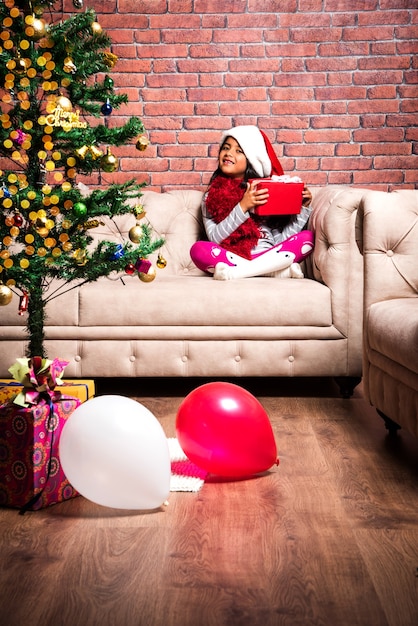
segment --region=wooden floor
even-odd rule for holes
[[[281,380],[240,382],[259,398],[271,418],[278,444],[280,464],[265,475],[248,480],[207,482],[199,493],[171,493],[166,509],[148,512],[114,510],[96,505],[81,497],[22,517],[14,510],[0,510],[0,626],[351,626],[418,626],[418,442],[402,431],[394,440],[387,437],[382,421],[364,400],[359,386],[350,400],[340,399],[332,381]],[[175,436],[174,420],[179,404],[197,381],[122,381],[98,382],[99,393],[118,393],[139,399],[161,422],[167,436]]]

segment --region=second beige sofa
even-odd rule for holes
[[[389,194],[375,191],[366,193],[360,205],[358,217],[358,232],[359,244],[364,256],[364,380],[365,395],[383,418],[389,431],[394,432],[401,426],[418,438],[418,191],[406,190]]]

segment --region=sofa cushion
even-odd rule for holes
[[[317,326],[328,326],[332,324],[330,290],[324,285],[311,279],[293,279],[263,278],[228,281],[216,281],[208,276],[180,276],[166,275],[162,269],[153,282],[144,284],[135,276],[123,278],[124,284],[104,279],[80,288],[79,326],[154,326]]]
[[[367,317],[365,329],[368,344],[371,349],[394,361],[398,362],[406,368],[418,374],[418,297],[391,299],[373,304],[370,308]]]

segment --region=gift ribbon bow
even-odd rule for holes
[[[57,358],[53,360],[49,360],[41,357],[35,357],[31,358],[18,358],[14,364],[8,370],[12,375],[15,380],[23,386],[23,390],[14,398],[13,402],[19,406],[26,407],[32,404],[36,404],[47,396],[52,400],[53,399],[55,387],[63,384],[62,375],[65,367],[70,363]]]

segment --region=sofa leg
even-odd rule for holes
[[[361,381],[361,377],[335,377],[335,380],[338,385],[340,389],[341,396],[346,399],[349,399],[353,395],[354,389]]]
[[[395,422],[381,411],[377,409],[376,410],[380,417],[384,420],[385,426],[388,431],[389,435],[396,435],[397,431],[402,428],[401,427],[401,426]]]

